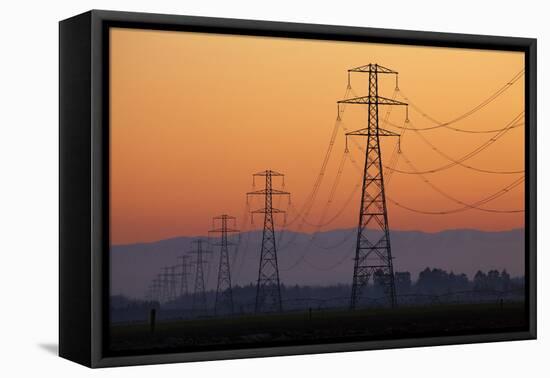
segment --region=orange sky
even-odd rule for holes
[[[336,101],[343,98],[347,82],[347,69],[373,62],[399,71],[399,85],[403,94],[437,120],[448,121],[468,111],[491,95],[524,67],[524,53],[373,44],[121,29],[111,29],[111,239],[113,244],[151,241],[177,236],[203,235],[211,226],[211,218],[222,213],[232,214],[242,220],[245,210],[245,192],[252,190],[252,173],[269,168],[286,174],[286,189],[292,193],[293,207],[300,208],[310,193],[325,153],[336,118]],[[523,213],[499,214],[471,210],[449,215],[424,215],[408,211],[388,202],[390,228],[430,231],[458,228],[501,230],[523,227]],[[442,190],[464,203],[473,203],[496,192],[518,178],[522,174],[486,174],[456,166],[450,169],[424,176]],[[436,192],[417,176],[394,173],[386,188],[388,197],[408,207],[431,211],[454,209],[462,206]],[[470,130],[500,129],[524,109],[524,77],[486,107],[452,126]],[[488,148],[465,163],[482,169],[501,170],[521,170],[524,166],[524,130],[523,126],[510,130]],[[344,127],[352,131],[366,126],[366,108],[356,105],[346,107],[322,185],[309,217],[311,223],[319,222],[344,151]],[[458,159],[490,139],[493,134],[464,134],[441,128],[421,133],[429,141],[453,158]],[[429,147],[415,132],[407,131],[401,141],[403,152],[418,169],[427,170],[449,163]],[[326,219],[341,210],[361,177],[356,169],[347,161]],[[501,209],[524,209],[524,185],[519,186],[483,207]],[[356,226],[360,194],[358,190],[339,217],[321,230]],[[391,98],[394,91],[394,78],[380,77],[379,94]],[[417,111],[409,108],[409,119],[418,128],[434,125]],[[360,95],[366,95],[367,74],[352,77],[353,90]],[[385,138],[382,143],[382,159],[388,164],[397,138]],[[405,118],[404,108],[395,107],[389,118],[392,123],[402,124]],[[288,229],[310,232],[318,229],[296,221]],[[350,155],[362,165],[365,157],[350,142]],[[405,160],[400,158],[396,168],[411,171]],[[245,230],[261,225],[259,218],[255,225],[237,223]],[[250,207],[262,206],[258,198]],[[388,109],[381,107],[380,119]],[[383,126],[392,131],[400,131],[392,126]],[[277,205],[287,210],[286,201]]]

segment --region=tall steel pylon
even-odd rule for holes
[[[229,258],[229,246],[234,244],[228,241],[228,234],[239,232],[237,229],[228,228],[228,220],[232,220],[234,225],[237,218],[224,214],[213,218],[213,229],[208,232],[211,233],[220,234],[220,242],[212,245],[220,247],[220,256],[218,270],[218,275],[215,302],[215,314],[233,314],[234,308],[231,282],[231,278]],[[215,223],[217,222],[221,223],[219,228],[215,228]]]
[[[273,208],[272,200],[274,195],[290,195],[289,192],[273,189],[272,184],[273,177],[282,177],[284,187],[284,175],[280,173],[270,170],[266,170],[255,174],[254,173],[253,178],[260,177],[265,177],[265,188],[261,190],[249,192],[247,194],[247,202],[250,195],[261,195],[265,197],[264,207],[256,210],[252,211],[252,215],[258,213],[264,213],[264,223],[257,286],[255,309],[255,313],[266,312],[282,312],[282,306],[277,256],[274,220],[273,215],[286,212],[279,209]]]
[[[351,72],[364,73],[369,74],[368,95],[339,101],[338,104],[359,104],[368,106],[367,127],[346,133],[346,150],[347,148],[347,136],[358,136],[367,137],[361,201],[360,207],[353,277],[353,281],[350,305],[351,309],[358,307],[370,279],[376,277],[376,281],[383,286],[389,305],[393,307],[396,305],[396,297],[387,210],[386,203],[380,142],[380,136],[395,136],[399,138],[399,134],[379,128],[379,116],[378,109],[379,105],[398,105],[407,106],[408,104],[378,95],[378,74],[395,74],[397,87],[397,72],[376,64],[370,64],[348,70],[348,82]]]
[[[168,301],[172,301],[176,299],[177,284],[177,274],[176,272],[177,266],[170,266],[169,269],[169,280]]]
[[[161,302],[165,302],[169,301],[170,281],[170,275],[169,273],[170,267],[164,267],[162,268],[163,272],[161,274],[162,289],[161,290]]]
[[[180,297],[183,297],[184,295],[188,295],[189,292],[188,287],[188,262],[189,256],[185,255],[178,256],[178,260],[181,260],[181,264],[178,266],[182,269],[181,270],[179,274],[180,278]]]
[[[191,242],[196,245],[195,249],[188,253],[197,255],[194,264],[196,265],[194,289],[192,304],[192,310],[195,315],[207,315],[207,307],[206,290],[205,288],[206,284],[204,276],[204,266],[205,262],[203,254],[212,252],[202,248],[205,241],[200,239]]]

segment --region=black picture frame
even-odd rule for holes
[[[60,160],[59,193],[59,356],[90,367],[101,367],[288,355],[485,342],[536,339],[536,139],[536,39],[335,26],[214,18],[94,10],[59,22],[59,147]],[[207,351],[188,353],[168,353],[127,356],[110,356],[106,353],[109,287],[109,179],[108,86],[109,82],[108,59],[108,29],[115,26],[148,29],[328,40],[515,51],[525,52],[525,84],[526,134],[525,143],[526,185],[525,251],[526,283],[526,302],[529,324],[528,329],[518,332],[371,341]]]

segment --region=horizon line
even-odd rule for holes
[[[411,233],[434,234],[456,231],[471,231],[485,233],[504,233],[516,231],[524,231],[526,227],[520,227],[518,228],[514,228],[503,230],[483,230],[472,228],[465,228],[445,229],[437,231],[424,231],[411,229],[411,230],[395,230],[389,229],[390,233],[395,232],[407,232]],[[151,241],[140,241],[117,244],[110,243],[110,247],[122,247],[136,245],[142,245],[151,244],[185,238],[192,239],[205,239],[203,238],[211,239],[207,236],[203,235],[198,235],[186,236],[181,235],[177,236],[173,236]],[[349,228],[339,228],[330,230],[315,232],[303,232],[283,229],[276,232],[278,233],[291,233],[307,235],[321,234],[330,232],[345,231],[349,231],[357,227],[351,227]],[[255,230],[242,231],[240,234],[258,232],[262,232],[262,228]]]

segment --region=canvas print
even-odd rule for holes
[[[108,353],[123,355],[233,349],[508,332],[527,330],[525,220],[525,55],[520,52],[137,29],[112,27],[109,32],[109,138],[110,216]]]

